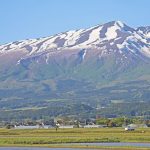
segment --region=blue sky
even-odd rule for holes
[[[86,28],[95,25],[107,22],[114,20],[120,20],[133,27],[150,25],[150,0],[0,0],[0,44],[23,39],[43,37],[72,29]]]

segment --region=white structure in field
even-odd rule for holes
[[[101,126],[99,125],[85,125],[84,128],[101,128]]]
[[[58,127],[62,129],[74,128],[74,126],[72,125],[63,125],[65,126],[61,125]]]

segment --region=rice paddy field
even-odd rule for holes
[[[87,146],[85,145],[75,145],[72,143],[100,143],[104,142],[108,143],[119,142],[127,142],[146,143],[150,143],[150,130],[149,128],[141,129],[137,129],[134,131],[126,131],[125,132],[123,128],[98,128],[92,129],[78,128],[75,128],[71,129],[58,129],[57,131],[54,129],[0,129],[0,146],[3,147],[7,146],[18,147],[22,146],[37,147],[73,147],[84,148]],[[129,147],[118,147],[114,149],[146,149],[146,150],[150,149],[150,148],[143,147],[137,148],[139,147],[134,147],[127,146]],[[113,149],[113,147],[95,146],[88,146],[88,148],[94,148]]]

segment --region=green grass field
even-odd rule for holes
[[[58,129],[57,131],[54,129],[26,129],[20,129],[22,130],[14,129],[0,129],[0,146],[27,146],[56,147],[63,147],[59,144],[66,143],[78,143],[82,142],[86,143],[91,142],[146,142],[150,142],[150,130],[149,128],[145,129],[138,129],[134,131],[126,131],[125,132],[123,128],[109,128],[89,129],[76,128],[74,129]],[[69,146],[65,145],[62,146],[68,147]],[[131,147],[129,148],[128,146],[128,149],[132,149]],[[98,147],[93,147],[96,148],[100,148]],[[83,147],[85,146],[81,146],[79,147]]]

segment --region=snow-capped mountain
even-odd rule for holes
[[[78,49],[80,50],[85,49],[83,52],[83,56],[84,58],[89,49],[97,49],[99,52],[98,56],[100,57],[107,54],[111,52],[114,52],[119,53],[126,58],[128,53],[131,53],[138,56],[139,55],[143,55],[147,57],[150,57],[150,27],[142,27],[135,29],[130,27],[123,23],[119,21],[113,21],[105,24],[99,25],[86,29],[74,30],[57,34],[57,35],[42,38],[34,39],[30,39],[19,41],[14,42],[3,45],[0,46],[0,53],[2,54],[12,52],[20,51],[24,54],[20,57],[22,58],[18,58],[18,63],[23,59],[25,59],[29,57],[43,55],[43,53],[46,57],[45,61],[48,62],[49,57],[54,53],[62,52],[67,50],[68,52],[72,50]]]
[[[30,74],[33,69],[33,63],[37,67],[39,64],[45,66],[41,64],[54,65],[52,66],[58,65],[55,68],[54,72],[57,72],[59,70],[65,70],[66,67],[70,66],[70,68],[77,66],[79,67],[82,63],[89,66],[89,63],[93,62],[93,66],[101,66],[101,64],[106,64],[110,62],[112,66],[111,69],[106,67],[105,71],[106,70],[110,70],[114,75],[114,71],[112,68],[116,68],[115,72],[118,76],[118,72],[121,72],[127,70],[131,67],[136,66],[140,63],[150,63],[150,27],[140,27],[135,29],[128,26],[120,21],[113,21],[105,24],[99,25],[86,29],[74,30],[60,33],[53,36],[35,39],[30,39],[19,41],[14,42],[6,44],[0,46],[0,65],[1,69],[5,72],[11,68],[23,66],[26,71]],[[74,73],[79,71],[73,70]],[[56,68],[60,68],[57,71]],[[51,71],[54,69],[52,67]]]
[[[135,105],[140,102],[138,106],[146,102],[146,106],[149,106],[150,88],[150,27],[146,27],[132,28],[119,21],[114,21],[104,24],[95,26],[87,29],[83,29],[64,32],[53,36],[35,39],[30,39],[8,43],[9,44],[0,45],[0,110],[7,109],[3,114],[9,113],[9,110],[15,109],[15,112],[18,114],[19,118],[24,108],[36,108],[41,107],[37,111],[41,116],[42,110],[48,115],[56,115],[67,114],[69,103],[72,106],[69,112],[73,112],[77,115],[79,106],[83,107],[83,103],[87,106],[84,112],[84,115],[91,105],[92,110],[97,107],[97,104],[105,105],[110,104],[114,100],[124,102],[126,105],[131,104]],[[23,116],[27,113],[29,117],[36,109],[32,112],[27,109]],[[62,106],[66,106],[62,114]],[[10,110],[11,116],[15,116]],[[19,108],[23,108],[18,112]],[[143,112],[145,112],[145,107],[144,108]]]

